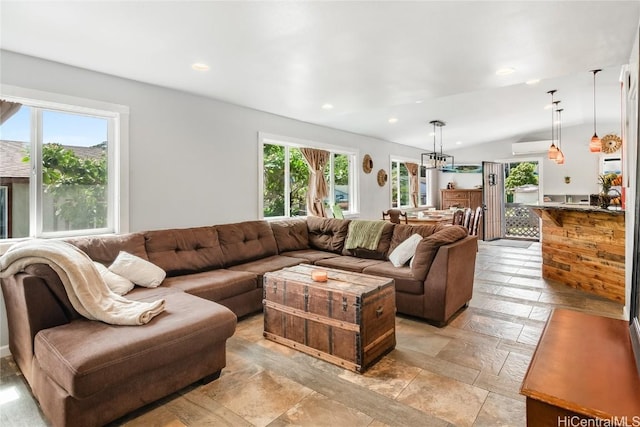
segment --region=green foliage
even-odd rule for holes
[[[264,181],[263,198],[264,202],[263,213],[265,217],[281,216],[285,215],[285,147],[273,144],[264,144],[263,165]],[[307,164],[299,149],[290,149],[289,167],[290,179],[290,200],[291,216],[306,214],[306,193],[308,186],[309,172]]]
[[[515,167],[509,170],[509,174],[505,180],[505,187],[508,191],[512,192],[514,188],[529,184],[538,185],[538,178],[535,174],[535,164],[526,162],[522,162],[524,163],[520,163]]]
[[[103,153],[97,158],[79,158],[72,150],[64,148],[61,144],[49,143],[42,146],[42,176],[45,199],[52,201],[54,213],[54,230],[74,230],[105,227],[107,219],[107,170],[106,147],[102,143]],[[30,162],[30,155],[28,154],[22,161]]]

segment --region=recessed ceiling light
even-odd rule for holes
[[[531,79],[524,82],[528,85],[534,85],[540,82],[540,79]]]
[[[396,117],[392,117],[388,119],[388,122],[393,124],[398,122],[398,119]]]
[[[551,109],[552,105],[550,104],[546,104],[548,105],[545,105],[544,109],[546,110]]]
[[[211,68],[206,64],[202,63],[195,63],[191,66],[193,70],[200,71],[207,71]]]
[[[415,102],[416,104],[420,104],[424,102],[423,100],[416,100]]]
[[[327,103],[324,104],[320,107],[325,110],[330,110],[334,108],[335,107],[331,104]]]
[[[456,141],[456,145],[461,145],[462,143],[462,141]]]
[[[513,73],[515,70],[514,68],[506,67],[507,68],[502,68],[497,70],[496,73],[496,75],[501,76],[505,76]]]

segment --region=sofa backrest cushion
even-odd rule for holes
[[[277,245],[279,253],[290,251],[304,250],[309,248],[309,241],[307,225],[306,221],[303,219],[289,219],[287,220],[273,221],[269,223],[272,229]]]
[[[146,250],[144,235],[141,233],[128,233],[130,234],[102,236],[93,236],[64,239],[68,242],[79,248],[84,252],[93,260],[108,266],[115,260],[120,251],[124,251],[149,261]]]
[[[374,250],[363,248],[348,249],[344,248],[341,254],[348,256],[353,256],[361,258],[383,260],[386,258],[391,242],[394,230],[394,224],[390,222],[386,222],[383,228],[381,236],[377,248]]]
[[[441,228],[431,235],[423,239],[418,245],[411,265],[413,277],[419,280],[424,280],[438,251],[441,246],[453,243],[468,237],[468,231],[464,226],[455,225]]]
[[[398,224],[393,227],[393,233],[389,247],[386,256],[392,253],[394,249],[408,238],[414,234],[418,234],[424,237],[432,235],[435,231],[439,229],[440,225],[418,225]]]
[[[348,231],[349,220],[330,218],[323,218],[311,216],[306,218],[309,237],[309,243],[310,247],[339,254],[342,252]]]
[[[144,233],[146,250],[150,261],[164,270],[168,277],[199,272],[222,268],[224,264],[224,260],[218,237],[218,233],[215,227],[211,226],[202,227],[148,231]]]
[[[247,221],[245,222],[220,225],[216,226],[225,266],[231,266],[263,258],[277,254],[278,249],[273,232],[267,221]]]

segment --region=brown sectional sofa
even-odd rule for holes
[[[466,230],[456,226],[440,229],[436,227],[385,224],[376,250],[357,248],[348,251],[344,246],[349,230],[349,220],[308,218],[272,222],[254,221],[195,228],[158,230],[124,235],[67,239],[95,260],[109,266],[121,250],[148,260],[165,270],[168,275],[161,286],[153,289],[136,287],[126,298],[144,301],[165,298],[166,310],[144,326],[114,326],[83,318],[72,308],[57,274],[46,265],[32,265],[23,272],[1,281],[8,318],[10,351],[49,420],[56,426],[86,426],[103,425],[135,409],[200,380],[208,381],[217,377],[225,364],[225,342],[234,333],[237,318],[262,310],[262,278],[264,273],[303,263],[389,277],[395,279],[397,311],[443,325],[471,299],[477,243],[475,236],[466,236]],[[416,251],[413,266],[394,267],[387,259],[392,250],[413,233],[424,236]]]

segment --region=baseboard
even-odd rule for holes
[[[8,344],[3,346],[0,346],[0,358],[3,358],[11,355]]]

